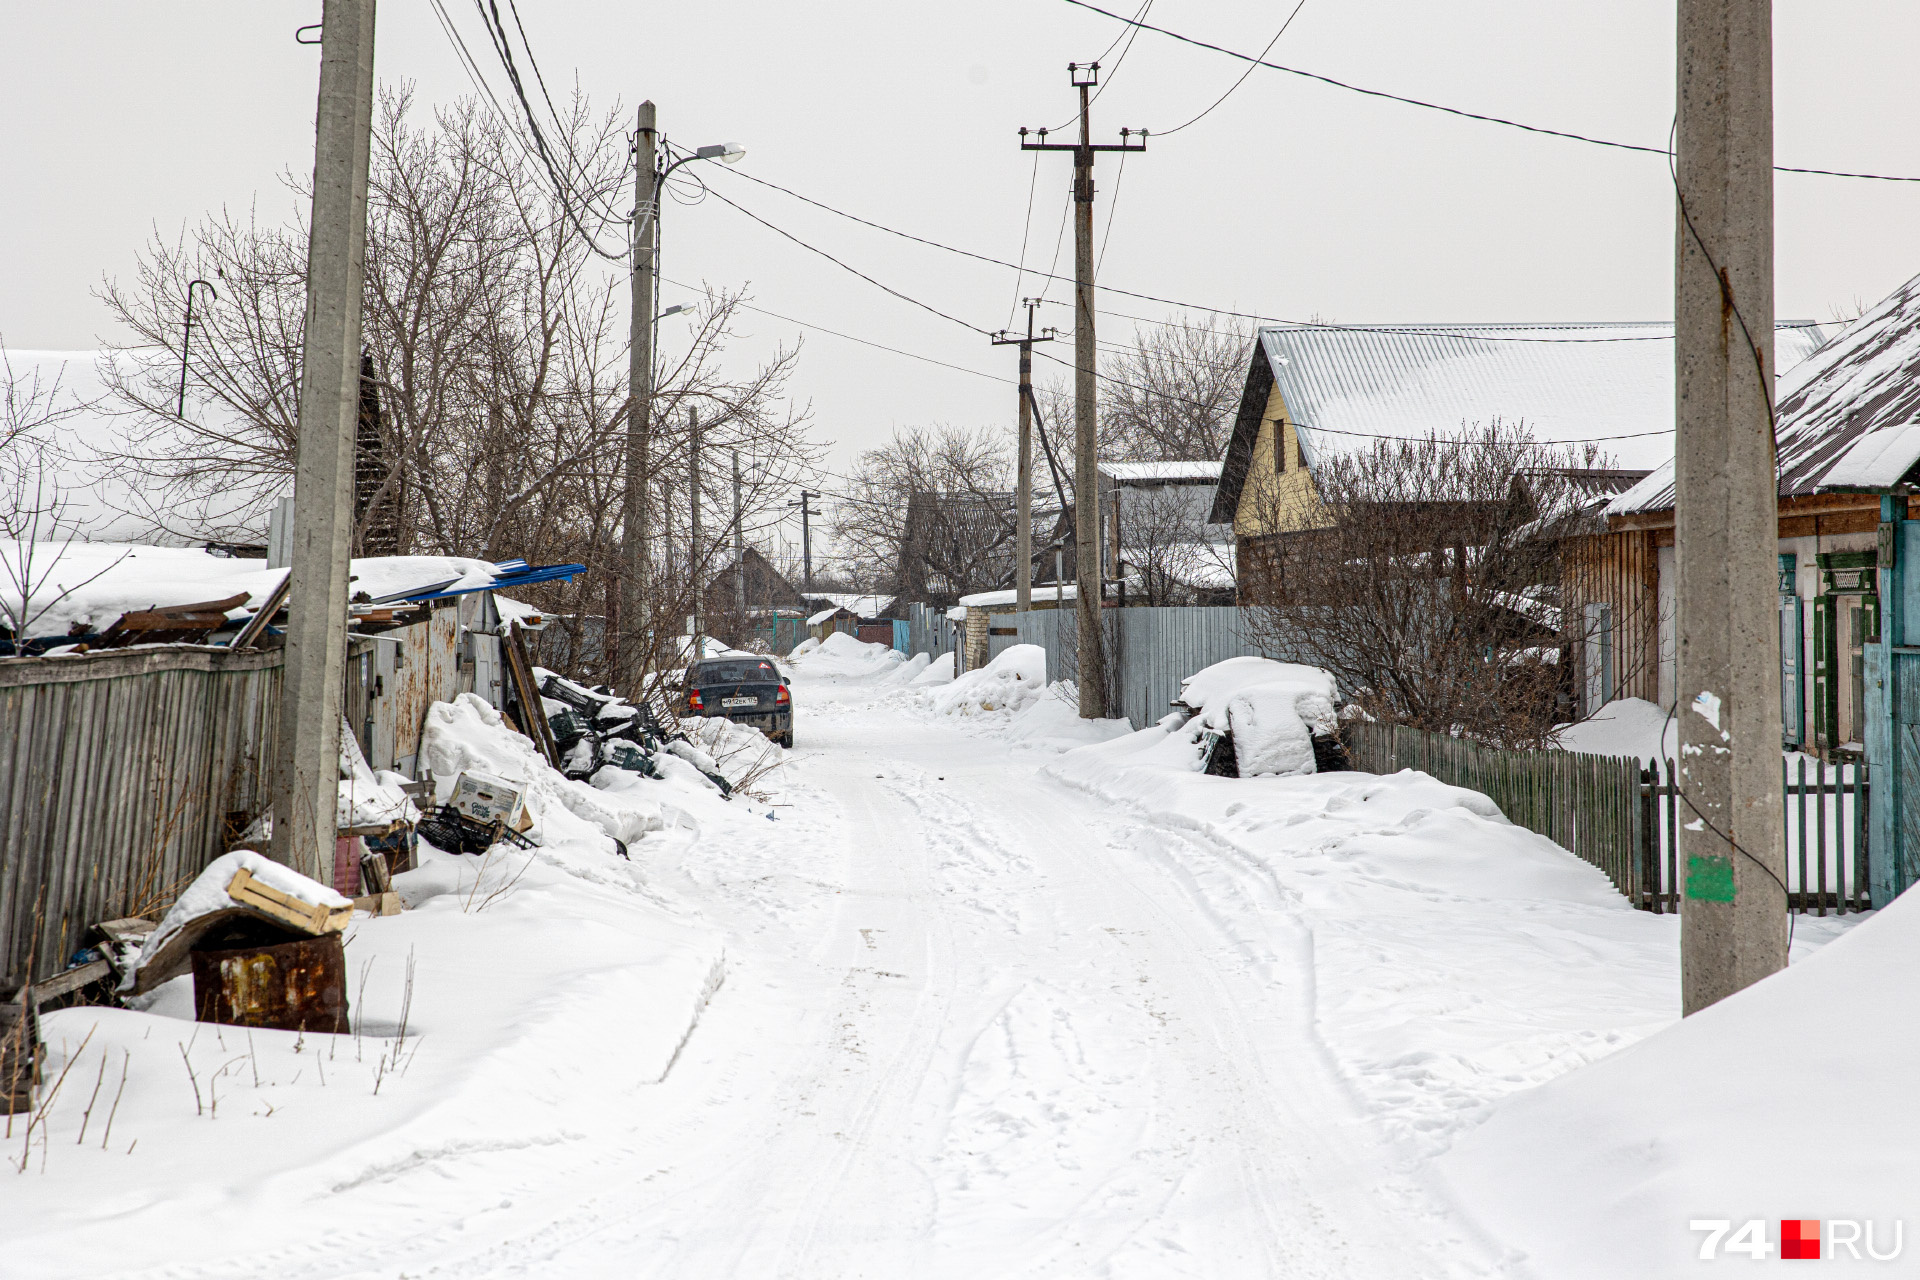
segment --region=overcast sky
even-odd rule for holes
[[[1101,281],[1142,292],[1271,316],[1356,322],[1659,319],[1671,316],[1672,196],[1664,159],[1524,134],[1259,71],[1206,119],[1099,173],[1098,227],[1111,226]],[[680,145],[739,140],[750,152],[742,168],[873,220],[1002,259],[1051,262],[1067,198],[1068,156],[1021,154],[1016,127],[1063,124],[1073,113],[1065,63],[1098,56],[1123,29],[1063,0],[976,0],[963,4],[741,2],[721,5],[519,0],[549,84],[574,79],[599,103],[657,101],[663,130]],[[128,276],[142,244],[226,205],[286,215],[283,170],[311,171],[317,52],[294,43],[294,27],[318,19],[319,3],[3,2],[0,149],[0,337],[12,348],[85,348],[110,335],[93,290],[103,276]],[[1621,141],[1665,145],[1673,102],[1673,0],[1308,0],[1271,59],[1393,92]],[[737,358],[805,336],[796,386],[839,465],[901,423],[1009,423],[1014,353],[900,302],[712,201],[665,209],[663,273],[674,280],[748,286],[764,308],[991,376],[955,372],[759,316]],[[1785,0],[1776,7],[1777,160],[1784,164],[1920,175],[1911,58],[1920,41],[1920,6],[1909,0]],[[1778,182],[1778,314],[1820,319],[1878,298],[1920,269],[1920,185],[1783,175]],[[914,245],[829,216],[719,172],[713,187],[888,284],[989,330],[1008,324],[1017,291],[1012,273]],[[1102,139],[1126,125],[1168,131],[1226,90],[1245,65],[1147,33],[1138,35],[1093,112]],[[376,63],[382,81],[412,80],[425,103],[472,92],[427,4],[389,0],[380,9]],[[1249,53],[1266,45],[1293,3],[1156,0],[1147,21]],[[447,0],[471,45],[485,45],[470,3]],[[1105,298],[1116,311],[1166,319],[1166,308]],[[1125,339],[1132,322],[1109,315],[1101,336]]]

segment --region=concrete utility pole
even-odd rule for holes
[[[1034,316],[1041,299],[1029,298],[1022,300],[1027,309],[1027,330],[1024,338],[1004,329],[991,339],[993,345],[1019,345],[1018,453],[1016,491],[1016,533],[1017,549],[1016,582],[1017,610],[1024,612],[1031,608],[1032,568],[1032,539],[1031,516],[1032,494],[1032,414],[1031,397],[1032,347],[1034,343],[1053,340],[1054,332],[1050,327],[1038,336],[1034,331]]]
[[[273,784],[273,857],[310,877],[332,883],[346,652],[354,447],[357,426],[375,25],[375,0],[324,0],[301,384],[297,412],[298,442],[283,685]]]
[[[810,509],[811,500],[819,498],[821,493],[803,490],[800,499],[786,503],[790,507],[798,507],[801,513],[803,533],[802,543],[803,551],[803,592],[811,592],[813,588],[811,566],[810,539],[810,518],[813,513]]]
[[[1776,613],[1777,487],[1772,419],[1773,371],[1771,0],[1679,0],[1678,47],[1676,338],[1677,711],[1683,803],[1679,835],[1684,870],[1682,960],[1683,1012],[1691,1014],[1786,966],[1787,936],[1781,771],[1780,641]]]
[[[633,692],[647,666],[642,639],[651,633],[647,618],[649,563],[647,516],[647,478],[650,466],[650,447],[654,319],[657,287],[654,273],[658,220],[657,149],[656,106],[649,100],[639,106],[634,152],[636,190],[632,248],[629,388],[622,526],[619,658],[616,683]]]
[[[746,627],[747,595],[745,552],[743,493],[739,452],[734,449],[731,453],[733,496],[733,545],[736,562],[734,578],[736,611],[742,627]]]
[[[1077,679],[1080,715],[1086,719],[1106,716],[1106,675],[1101,626],[1102,579],[1096,443],[1097,424],[1093,233],[1093,165],[1095,152],[1145,150],[1147,131],[1122,129],[1120,144],[1092,144],[1089,109],[1091,91],[1097,83],[1099,63],[1069,64],[1070,80],[1079,93],[1079,141],[1075,144],[1046,143],[1047,129],[1038,130],[1039,142],[1027,142],[1028,129],[1021,128],[1021,149],[1073,151],[1076,249],[1075,356],[1075,495]],[[1137,132],[1139,142],[1126,141]]]
[[[701,583],[703,566],[701,543],[701,509],[702,493],[700,471],[702,440],[697,410],[689,406],[689,478],[690,512],[689,585],[691,590],[692,632],[696,637],[700,636],[703,605]]]

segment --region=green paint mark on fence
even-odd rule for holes
[[[1736,894],[1732,861],[1728,858],[1713,856],[1688,856],[1685,895],[1691,900],[1733,903]]]

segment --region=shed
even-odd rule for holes
[[[841,605],[831,605],[809,616],[806,621],[809,637],[818,640],[823,640],[834,632],[856,633],[859,623],[859,616]]]

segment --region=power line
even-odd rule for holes
[[[1110,11],[1084,0],[1063,0],[1068,4],[1094,12],[1116,21],[1163,35],[1180,42],[1221,54],[1259,66],[1322,83],[1347,91],[1459,117],[1608,148],[1663,156],[1667,154],[1664,148],[1614,141],[1485,114],[1356,85],[1321,74],[1274,63]],[[1775,165],[1774,171],[1894,182],[1920,182],[1919,177]]]
[[[1587,342],[1653,341],[1670,340],[1670,336],[1598,338],[1557,338],[1465,332],[1465,327],[1353,325],[1296,320],[1193,303],[1097,283],[1092,286],[1098,291],[1184,310],[1196,311],[1259,323],[1283,324],[1305,329],[1336,332],[1444,333],[1467,340],[1577,344]],[[1074,283],[1072,278],[1056,274],[1052,269],[1042,272],[898,229],[843,210],[766,179],[738,170],[729,170],[731,174],[857,224],[915,243],[1001,268],[1033,274],[1052,282]],[[1071,302],[1042,297],[1051,305],[1072,306]],[[1139,317],[1123,316],[1146,323],[1163,323]],[[1061,227],[1063,238],[1066,216],[1064,212]],[[1060,250],[1056,241],[1055,264]]]
[[[1258,64],[1257,62],[1250,65],[1221,96],[1195,116],[1174,128],[1166,130],[1157,135],[1163,138],[1198,123],[1230,97],[1251,76]],[[1285,33],[1307,0],[1298,0],[1293,9],[1259,56],[1262,60]]]
[[[1013,380],[951,363],[863,338],[815,323],[802,320],[738,300],[735,304],[741,309],[879,350],[914,360],[1008,385],[1017,385]],[[696,291],[693,286],[660,275],[662,281],[690,291]]]
[[[551,154],[535,113],[526,95],[520,74],[514,60],[511,45],[498,11],[497,0],[475,0],[475,7],[480,14],[496,53],[504,68],[509,82],[521,106],[538,154],[554,186],[563,211],[585,243],[599,256],[610,261],[625,263],[627,255],[607,253],[587,230],[574,211],[573,204],[576,199],[589,204],[561,173]]]
[[[992,336],[990,331],[963,320],[927,303],[886,285],[829,253],[807,242],[736,203],[718,191],[709,189],[712,195],[752,220],[797,245],[823,258],[844,270],[892,296],[982,336]]]

